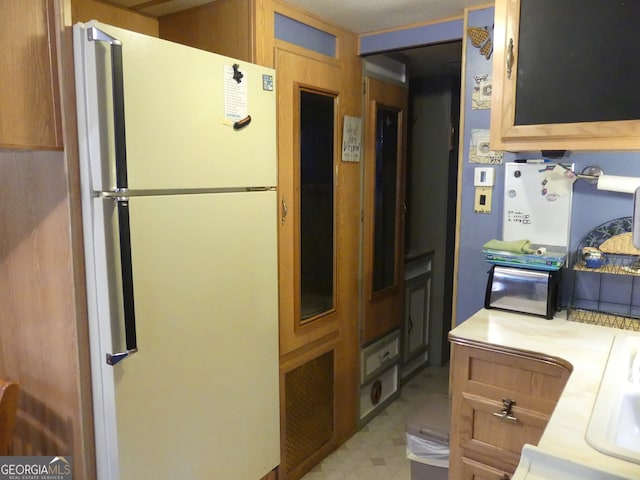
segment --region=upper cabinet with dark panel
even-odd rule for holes
[[[493,88],[491,123],[491,147],[497,150],[640,150],[640,57],[636,51],[640,42],[640,31],[637,27],[640,16],[640,2],[618,0],[496,0],[495,9]]]
[[[9,149],[44,150],[62,150],[62,140],[57,70],[57,62],[53,0],[3,0],[1,4],[2,12],[0,16],[0,48],[2,52],[0,56],[0,148]]]

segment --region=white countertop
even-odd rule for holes
[[[573,370],[536,450],[577,464],[586,465],[601,471],[614,473],[619,477],[634,480],[640,479],[640,465],[605,455],[592,447],[585,441],[585,434],[613,340],[616,335],[640,335],[634,332],[568,321],[564,317],[564,313],[560,313],[552,320],[496,310],[482,309],[449,333],[451,337],[527,351],[562,360],[571,364]],[[512,480],[529,478],[524,471],[526,467],[522,461]]]

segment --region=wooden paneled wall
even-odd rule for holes
[[[85,455],[84,432],[81,413],[80,383],[82,378],[78,342],[70,233],[70,217],[65,162],[63,152],[0,152],[0,279],[0,376],[18,382],[21,388],[13,449],[15,455],[73,455],[75,478],[84,478],[94,459]]]
[[[36,149],[62,149],[62,137],[58,97],[58,84],[57,71],[53,67],[57,56],[54,20],[54,0],[25,2],[21,0],[1,0],[0,5],[0,47],[3,53],[0,57],[0,145],[5,148]]]

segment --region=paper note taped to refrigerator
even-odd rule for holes
[[[239,69],[236,64],[236,68],[225,64],[224,69],[224,115],[225,119],[236,122],[246,118],[248,114],[248,89],[247,91],[248,80],[246,77],[247,73]]]

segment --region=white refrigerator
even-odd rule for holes
[[[95,22],[74,25],[74,39],[82,203],[98,480],[186,479],[258,480],[279,464],[276,146],[275,79],[273,70]]]

